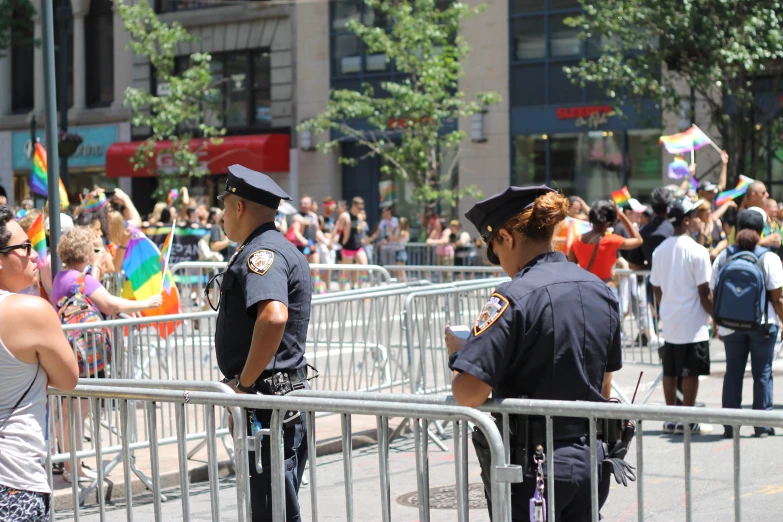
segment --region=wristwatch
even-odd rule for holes
[[[235,378],[235,385],[238,390],[244,393],[251,394],[257,393],[257,387],[255,381],[251,386],[247,387],[242,385],[240,380],[240,376],[238,374]]]

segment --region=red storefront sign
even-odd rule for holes
[[[609,116],[613,110],[611,106],[606,105],[602,106],[590,106],[568,107],[556,108],[556,115],[557,119],[569,119],[590,118],[593,114]]]
[[[239,164],[259,172],[290,172],[290,134],[268,134],[259,135],[227,137],[218,145],[208,142],[200,153],[200,163],[213,174],[226,174],[229,166]],[[154,175],[149,169],[134,170],[133,165],[130,160],[134,157],[141,142],[113,143],[106,151],[106,175],[111,178],[124,177],[138,177]],[[173,163],[171,154],[159,153],[170,146],[170,142],[163,141],[157,144],[155,161],[157,170],[163,172],[174,172],[177,168]],[[191,145],[193,150],[197,149],[202,140],[193,139]]]

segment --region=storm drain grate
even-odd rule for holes
[[[456,489],[456,485],[449,485],[430,489],[429,493],[430,497],[430,505],[431,509],[457,509]],[[469,509],[486,509],[487,505],[482,484],[470,484],[468,487],[468,499]],[[415,507],[419,506],[418,492],[413,492],[402,495],[397,498],[397,502],[402,505]]]

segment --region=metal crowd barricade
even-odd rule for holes
[[[124,283],[125,279],[124,274],[121,270],[120,272],[109,274],[105,274],[101,279],[101,283],[111,295],[116,296],[121,296]]]
[[[452,287],[425,289],[410,293],[406,296],[403,313],[405,329],[405,337],[410,365],[411,383],[410,389],[412,393],[421,394],[443,393],[451,389],[451,371],[448,367],[448,359],[445,344],[444,333],[446,325],[473,325],[481,310],[497,286],[508,279],[503,277],[463,283]]]
[[[478,427],[486,437],[491,454],[492,511],[494,521],[511,522],[510,488],[506,484],[522,481],[521,467],[510,465],[499,431],[490,418],[474,409],[452,405],[406,404],[388,401],[335,399],[301,396],[228,395],[203,392],[185,392],[173,390],[131,390],[126,388],[81,385],[71,392],[49,389],[50,396],[65,397],[70,403],[83,398],[90,399],[92,409],[99,410],[101,400],[119,403],[121,429],[124,434],[130,429],[129,411],[131,402],[143,402],[148,422],[154,426],[157,422],[157,404],[169,404],[178,412],[177,452],[182,485],[182,520],[190,520],[190,514],[187,469],[184,463],[184,412],[186,404],[205,406],[210,423],[214,427],[214,406],[231,408],[236,423],[234,434],[244,434],[246,429],[240,408],[273,410],[268,435],[262,441],[270,447],[272,517],[275,522],[284,522],[286,514],[282,420],[288,410],[307,412],[309,459],[316,460],[316,412],[324,412],[342,415],[343,466],[345,482],[346,521],[354,521],[353,471],[351,415],[371,415],[377,418],[381,520],[391,521],[391,511],[388,421],[390,417],[413,418],[425,429],[431,420],[455,422],[455,477],[458,493],[458,520],[468,520],[467,480],[468,476],[468,421]],[[237,518],[242,522],[251,520],[249,478],[249,438],[235,435],[234,440],[237,459]],[[419,493],[419,520],[430,520],[429,489],[429,464],[426,438],[416,437],[417,484]],[[163,500],[159,476],[159,449],[157,441],[151,441],[150,452],[153,512],[156,522],[163,520]],[[217,472],[217,456],[214,440],[209,448],[208,462],[212,521],[220,520],[221,512]],[[126,509],[128,520],[133,520],[133,502],[130,482],[132,470],[129,447],[125,436],[122,457],[127,498]],[[312,522],[318,521],[318,466],[312,465],[309,469],[312,516]],[[74,518],[78,520],[80,507],[77,496],[74,492]],[[102,493],[98,499],[102,520],[105,507]],[[99,436],[96,455],[100,458],[103,443]],[[75,466],[76,455],[71,455],[71,463]]]
[[[684,425],[683,452],[685,498],[684,503],[686,522],[693,522],[693,502],[692,475],[693,471],[691,423],[714,423],[733,427],[733,503],[734,521],[742,521],[742,500],[740,426],[766,426],[783,428],[783,413],[775,411],[618,404],[577,401],[561,401],[518,399],[490,400],[477,409],[503,418],[503,431],[502,436],[506,458],[510,457],[509,415],[531,415],[543,417],[546,428],[545,452],[549,471],[555,469],[554,455],[553,418],[569,417],[588,420],[589,427],[591,471],[591,521],[599,521],[598,476],[597,419],[637,420],[635,441],[626,459],[630,462],[631,456],[635,452],[636,463],[637,521],[645,521],[645,482],[644,421],[679,421]],[[398,403],[444,407],[457,404],[453,397],[444,395],[430,396],[403,394],[376,394],[316,391],[297,391],[290,395],[336,400],[354,400]],[[555,473],[547,473],[546,477],[547,505],[547,520],[555,521]],[[503,485],[510,489],[510,481]]]
[[[393,277],[399,281],[424,280],[428,280],[435,284],[472,280],[479,280],[489,278],[503,277],[505,275],[501,267],[497,266],[448,266],[426,265],[386,265],[385,267]]]

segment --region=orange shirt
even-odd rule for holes
[[[612,278],[612,269],[614,268],[617,258],[617,250],[624,243],[624,238],[616,234],[610,234],[601,238],[600,244],[590,271],[604,281]],[[577,259],[579,266],[586,270],[594,251],[596,244],[589,244],[582,242],[582,236],[575,239],[571,248]]]

